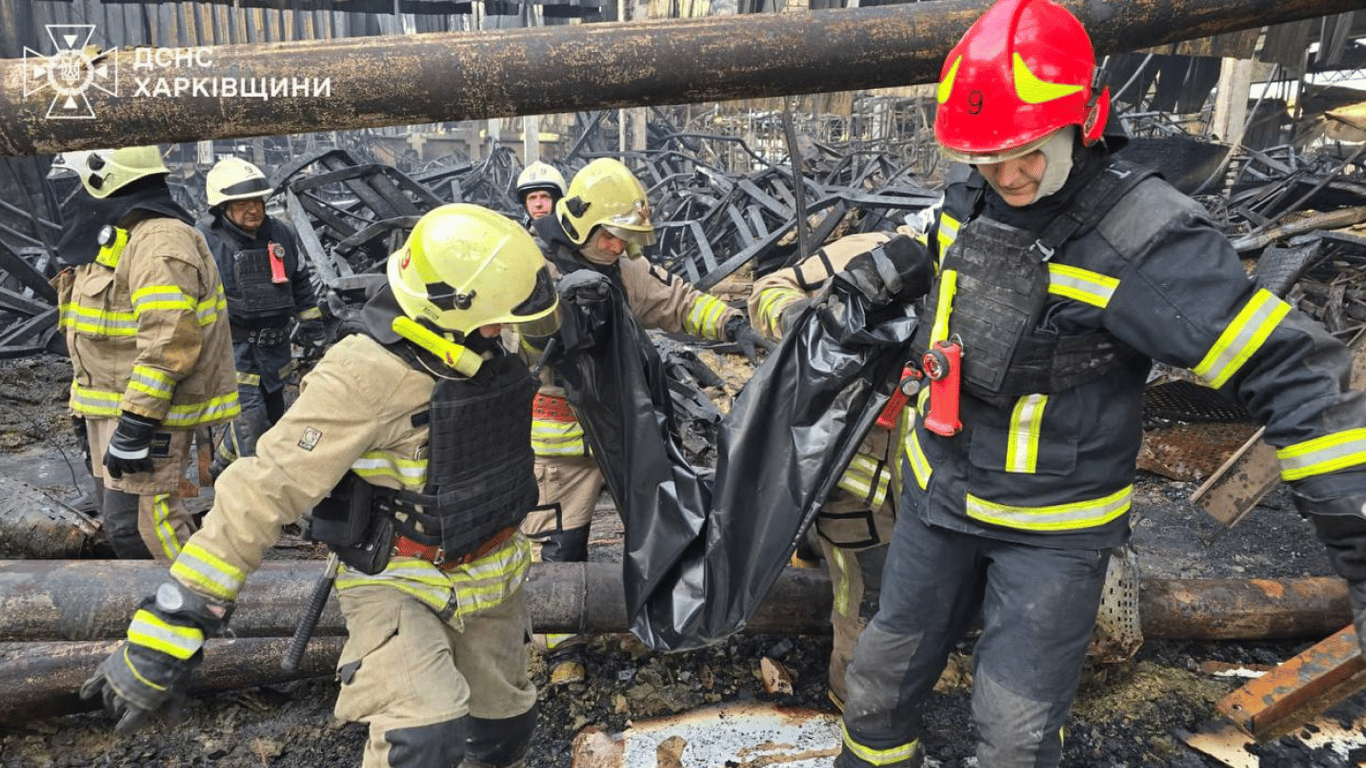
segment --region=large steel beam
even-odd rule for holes
[[[75,52],[0,62],[0,155],[26,155],[105,146],[283,134],[648,105],[674,104],[934,83],[949,48],[990,4],[989,0],[938,0],[934,2],[789,14],[765,14],[456,33],[444,33],[185,49],[147,49],[110,52],[95,60]],[[1062,0],[1086,25],[1101,55],[1359,9],[1362,0]],[[51,119],[55,95],[60,100],[55,111],[63,115],[64,97],[88,98],[94,119]],[[244,86],[264,92],[264,97],[239,96]],[[231,96],[221,90],[228,80],[234,84]]]
[[[1319,637],[1332,633],[1351,619],[1345,583],[1337,578],[1321,577],[1285,580],[1143,579],[1139,607],[1143,632],[1147,637],[1202,640]],[[0,642],[112,640],[123,635],[137,601],[167,578],[165,565],[149,561],[0,561]],[[539,563],[533,566],[527,590],[535,630],[542,632],[627,632],[621,566],[607,563]],[[238,637],[278,637],[290,635],[315,578],[322,572],[323,562],[271,560],[249,578],[240,597],[231,625]],[[829,632],[830,582],[823,569],[786,568],[744,631],[779,634],[813,634]],[[345,630],[334,598],[318,622],[318,635],[338,635]]]

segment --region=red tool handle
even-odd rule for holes
[[[284,253],[282,246],[274,242],[269,242],[267,250],[268,250],[272,281],[273,283],[280,284],[288,282],[288,278],[285,272]]]
[[[923,356],[922,367],[930,381],[929,412],[924,422],[927,429],[942,436],[953,436],[963,429],[960,419],[961,359],[961,346],[956,342],[939,341]]]

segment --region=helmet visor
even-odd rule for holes
[[[650,210],[648,204],[642,200],[637,200],[631,212],[611,216],[600,223],[609,232],[620,239],[643,246],[652,245],[658,240],[653,226],[650,220]]]
[[[940,146],[941,152],[952,161],[965,163],[973,165],[979,165],[1003,162],[1021,157],[1041,148],[1052,136],[1055,132],[1051,131],[1045,135],[1015,147],[1002,148],[993,152],[979,153],[970,153],[956,150],[942,144]]]

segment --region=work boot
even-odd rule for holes
[[[586,682],[586,665],[582,647],[576,646],[570,648],[553,652],[547,656],[546,661],[550,668],[549,681],[550,686],[560,686]]]

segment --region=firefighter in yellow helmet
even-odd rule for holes
[[[546,163],[537,161],[530,164],[519,174],[516,185],[516,193],[525,213],[528,226],[530,222],[551,214],[556,203],[565,196],[566,189],[564,177],[557,169]]]
[[[69,228],[57,246],[64,268],[53,280],[61,307],[60,322],[74,368],[69,407],[85,421],[105,532],[118,558],[174,559],[193,531],[193,521],[180,496],[195,428],[221,423],[238,415],[225,297],[216,265],[202,237],[191,227],[192,217],[173,200],[165,179],[169,172],[155,145],[88,152],[69,156],[85,192],[68,216]]]
[[[224,630],[242,585],[285,526],[313,510],[309,531],[341,559],[335,585],[349,635],[338,662],[337,718],[369,724],[365,767],[450,766],[506,768],[522,761],[535,726],[537,693],[528,675],[529,611],[524,589],[532,548],[517,526],[537,499],[530,440],[531,402],[536,386],[521,358],[504,350],[499,339],[503,324],[517,324],[530,338],[548,336],[558,327],[558,299],[540,251],[520,224],[480,206],[458,204],[439,207],[421,217],[404,246],[388,258],[388,282],[366,302],[353,333],[342,336],[304,378],[299,398],[259,441],[256,455],[237,460],[221,475],[205,524],[170,568],[170,579],[138,607],[124,643],[83,687],[83,696],[101,696],[126,732],[186,690],[206,637]]]
[[[320,347],[324,341],[325,330],[307,262],[303,259],[297,236],[289,224],[266,213],[265,201],[272,191],[264,173],[255,164],[232,156],[218,161],[205,176],[209,216],[197,224],[217,262],[228,304],[241,414],[226,431],[218,447],[211,471],[216,476],[239,455],[252,455],[260,435],[280,418],[285,409],[285,384],[294,368],[290,335],[303,347]]]
[[[640,256],[643,248],[656,242],[646,190],[628,168],[616,159],[602,158],[589,163],[575,175],[564,197],[556,203],[554,214],[532,221],[535,233],[558,278],[583,270],[600,271],[621,287],[633,313],[644,327],[709,339],[735,342],[754,361],[758,349],[772,346],[752,329],[742,313]],[[539,502],[522,527],[537,545],[539,558],[555,562],[581,562],[587,560],[587,545],[594,508],[606,484],[594,458],[587,451],[584,432],[551,365],[541,369],[541,386],[535,400],[532,438],[536,456]],[[544,638],[549,650],[551,684],[580,682],[586,675],[582,651],[585,639],[580,636],[551,635]]]

